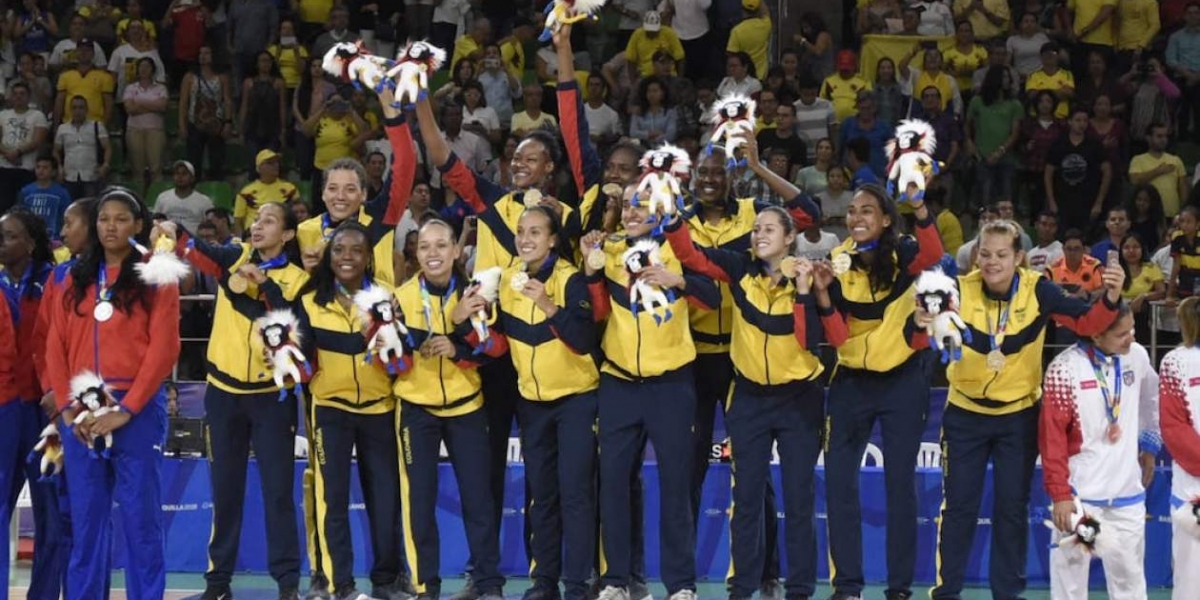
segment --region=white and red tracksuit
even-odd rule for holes
[[[1158,378],[1143,347],[1135,343],[1126,355],[1107,357],[1095,349],[1095,360],[1105,381],[1099,381],[1088,346],[1081,343],[1066,350],[1052,361],[1045,375],[1039,440],[1045,487],[1053,502],[1069,501],[1078,496],[1085,510],[1099,521],[1104,550],[1101,554],[1110,600],[1143,600],[1147,597],[1144,573],[1145,493],[1138,456],[1141,450],[1156,453],[1161,446],[1158,422]],[[1082,600],[1087,597],[1089,564],[1080,554],[1055,547],[1051,552],[1051,595],[1054,600]],[[1111,399],[1120,379],[1120,408],[1116,422],[1122,434],[1114,441],[1109,438],[1109,418],[1102,387],[1106,386]]]
[[[1180,347],[1166,354],[1161,364],[1160,397],[1160,410],[1163,438],[1173,459],[1171,501],[1172,511],[1200,495],[1200,379],[1200,347]],[[1173,547],[1174,579],[1172,600],[1191,600],[1200,597],[1200,539],[1173,524]]]

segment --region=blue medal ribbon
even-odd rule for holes
[[[1000,313],[997,320],[997,325],[993,331],[990,319],[988,321],[990,346],[992,351],[996,351],[1000,350],[1000,343],[997,342],[998,338],[1004,335],[1009,318],[1009,310],[1019,285],[1019,273],[1014,276],[1008,297],[1004,301],[1004,308]]]
[[[419,283],[421,298],[426,326],[430,337],[434,333],[432,321],[432,307],[431,298],[425,277],[422,274],[419,278]],[[439,311],[444,311],[445,305],[449,298],[454,292],[456,288],[456,277],[452,275],[446,292],[442,298],[442,302]]]
[[[1106,416],[1110,426],[1116,424],[1120,416],[1122,385],[1122,375],[1120,359],[1118,355],[1107,356],[1092,345],[1082,345],[1089,359],[1090,364],[1097,379],[1099,388],[1105,403]],[[1103,371],[1103,367],[1110,359],[1113,365],[1114,373],[1114,383],[1111,393],[1106,376]]]

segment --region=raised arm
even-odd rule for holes
[[[373,219],[381,219],[386,226],[393,227],[403,218],[415,180],[416,162],[411,131],[401,110],[392,106],[394,99],[393,91],[385,89],[379,96],[384,118],[385,131],[392,151],[392,164],[388,179],[379,195],[367,203],[366,209]]]
[[[1094,301],[1089,301],[1079,297],[1067,294],[1062,288],[1046,279],[1039,279],[1036,285],[1035,293],[1044,314],[1049,315],[1057,323],[1070,329],[1080,336],[1098,335],[1107,329],[1116,318],[1121,284],[1117,284],[1115,298],[1109,281],[1118,279],[1116,273],[1120,273],[1119,279],[1123,283],[1123,272],[1119,267],[1114,270],[1105,268],[1104,276],[1105,284],[1109,289],[1106,295]]]
[[[745,254],[725,250],[718,248],[698,248],[691,239],[688,225],[682,218],[676,217],[666,230],[666,238],[676,256],[687,269],[714,279],[728,283],[736,280],[746,270],[743,262]]]
[[[430,164],[434,166],[441,172],[443,179],[455,193],[459,196],[477,213],[481,213],[505,195],[508,191],[483,177],[477,177],[450,149],[442,132],[436,122],[430,101],[426,98],[416,102],[416,112],[423,141],[427,151]]]
[[[922,202],[916,210],[917,221],[915,231],[917,250],[908,263],[908,274],[915,275],[937,264],[941,259],[945,251],[933,217]]]
[[[583,197],[588,189],[600,183],[602,172],[600,158],[591,141],[582,98],[577,82],[574,76],[573,53],[570,41],[571,25],[564,25],[554,37],[557,48],[558,66],[558,75],[557,98],[559,110],[559,123],[571,170],[572,177],[579,197]]]

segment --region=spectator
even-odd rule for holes
[[[840,240],[836,234],[831,231],[823,230],[819,224],[813,223],[800,234],[796,236],[795,251],[798,256],[814,261],[828,258],[832,250],[840,244]]]
[[[955,44],[946,50],[944,54],[944,65],[947,72],[956,78],[959,90],[970,93],[973,88],[973,77],[976,71],[982,68],[988,61],[988,52],[983,45],[977,43],[972,21],[964,20],[956,24]],[[1003,4],[1004,0],[997,0]],[[978,0],[975,4],[981,4]]]
[[[1001,68],[1008,71],[1010,84],[1009,88],[1010,98],[1021,99],[1022,77],[1016,69],[1009,65],[1009,51],[1003,42],[996,40],[991,43],[988,48],[988,59],[986,63],[975,71],[971,78],[971,92],[976,95],[981,92],[984,80],[989,69],[993,67]]]
[[[212,48],[203,45],[197,56],[197,69],[184,76],[180,93],[180,104],[178,130],[187,150],[188,161],[197,166],[205,179],[218,179],[223,172],[226,141],[233,133],[232,120],[233,116],[231,88],[227,74],[217,71],[214,65]],[[204,159],[206,152],[208,157],[208,168],[204,169]]]
[[[925,197],[931,214],[935,215],[935,223],[945,251],[950,256],[955,256],[958,250],[964,243],[964,235],[962,225],[959,219],[949,208],[946,203],[947,191],[941,184],[931,187]]]
[[[30,89],[25,83],[16,83],[8,97],[9,108],[0,111],[0,215],[13,205],[20,190],[34,180],[37,154],[46,142],[48,134],[48,124],[45,117],[40,111],[29,108]]]
[[[1158,266],[1164,274],[1168,274],[1172,273],[1174,261],[1171,256],[1171,252],[1173,237],[1178,236],[1179,232],[1179,224],[1181,215],[1177,215],[1170,223],[1166,231],[1166,235],[1161,239],[1158,247],[1153,253],[1151,257],[1151,262]]]
[[[557,130],[559,124],[554,116],[541,111],[543,92],[541,86],[534,84],[525,85],[523,100],[525,110],[514,115],[512,121],[512,133],[519,137],[523,137],[535,129]]]
[[[1156,56],[1150,56],[1121,78],[1121,82],[1133,92],[1129,96],[1129,129],[1133,132],[1144,132],[1153,122],[1165,123],[1170,130],[1174,122],[1176,101],[1181,95],[1180,89],[1169,78],[1160,59]]]
[[[453,49],[456,53],[452,62],[457,65],[462,57],[457,55],[460,37],[465,41],[460,43],[468,45],[464,56],[468,56],[479,50],[490,41],[491,31],[486,32],[486,37],[481,38],[469,36],[466,26],[466,17],[471,9],[471,4],[466,0],[442,0],[435,6],[432,17],[430,42],[439,48],[448,49]]]
[[[621,51],[614,55],[612,59],[602,65],[601,70],[610,91],[610,102],[618,109],[624,106],[632,89],[633,76],[625,52]]]
[[[877,64],[876,71],[876,80],[873,85],[873,92],[879,118],[884,122],[893,126],[901,119],[908,115],[909,99],[900,85],[898,80],[894,61],[888,57],[881,57]]]
[[[954,117],[943,110],[939,89],[933,86],[928,86],[921,93],[921,99],[925,120],[933,127],[937,143],[933,158],[944,165],[943,169],[947,170],[952,169],[956,162],[960,149],[960,143],[963,138],[962,129]],[[1013,140],[1017,130],[1016,123],[1013,125]]]
[[[1000,197],[994,204],[998,218],[1010,221],[1014,223],[1019,223],[1015,209],[1015,205],[1012,199],[1008,197]],[[1028,251],[1032,249],[1032,243],[1028,234],[1022,228],[1020,231],[1020,238],[1021,246],[1024,251]]]
[[[322,189],[322,173],[326,167],[340,159],[347,158],[356,158],[362,148],[357,142],[360,133],[368,129],[368,125],[351,106],[350,102],[341,94],[335,94],[322,105],[313,111],[303,125],[305,135],[313,140],[314,146],[313,162],[312,189],[317,190]],[[322,205],[315,205],[320,213]]]
[[[934,47],[926,47],[917,44],[901,61],[899,65],[900,78],[904,89],[915,100],[919,100],[921,91],[930,86],[938,87],[944,110],[952,109],[955,117],[963,115],[963,102],[956,78],[943,70],[945,64],[941,51]],[[911,61],[919,54],[923,54],[923,64],[921,69],[912,66]]]
[[[856,190],[867,184],[881,184],[881,177],[872,168],[869,162],[871,151],[868,140],[862,137],[857,137],[849,140],[844,154],[847,167],[852,174],[851,189]]]
[[[674,57],[666,51],[657,51],[653,58],[655,69],[653,75],[662,81],[679,114],[680,130],[684,128],[685,124],[693,129],[698,128],[699,115],[693,110],[689,110],[687,116],[684,115],[682,105],[694,103],[696,94],[692,81],[685,77],[676,75],[676,65]],[[759,115],[763,111],[761,99],[759,105]]]
[[[1116,0],[1069,0],[1067,6],[1071,19],[1071,24],[1075,42],[1072,51],[1072,71],[1079,76],[1086,71],[1088,53],[1098,52],[1108,61],[1112,60],[1114,53],[1115,32],[1114,19],[1117,4]]]
[[[639,140],[647,147],[653,147],[664,142],[673,143],[678,133],[677,124],[678,115],[671,103],[671,99],[665,85],[654,76],[643,80],[639,86],[638,102],[639,112],[631,117],[629,136]]]
[[[74,198],[95,197],[103,186],[109,170],[109,162],[112,155],[108,132],[103,124],[89,118],[88,101],[85,96],[75,96],[70,103],[70,118],[58,127],[55,134],[54,154],[61,167],[59,178]]]
[[[846,217],[853,194],[851,187],[850,173],[844,166],[834,165],[827,170],[827,188],[815,196],[821,208],[822,226],[825,230],[832,232],[840,239],[844,239],[847,235]]]
[[[989,40],[1002,39],[1009,29],[1010,15],[1009,3],[1004,0],[955,0],[952,5],[955,18],[969,22],[976,37],[981,40]]]
[[[1116,40],[1117,59],[1115,71],[1118,73],[1127,72],[1144,51],[1148,50],[1161,29],[1159,10],[1159,4],[1154,0],[1119,0],[1116,18],[1117,25]]]
[[[765,151],[772,149],[783,150],[787,155],[791,170],[783,176],[790,181],[795,181],[800,170],[807,162],[807,148],[805,142],[796,132],[795,106],[788,103],[780,103],[775,110],[777,123],[775,127],[761,131],[756,136],[759,147]]]
[[[1200,2],[1193,1],[1188,3],[1184,16],[1186,26],[1170,36],[1166,52],[1166,65],[1175,75],[1183,89],[1185,110],[1181,117],[1179,134],[1182,138],[1187,132],[1186,122],[1190,128],[1190,138],[1194,141],[1200,141]]]
[[[250,77],[255,73],[260,54],[266,51],[269,44],[278,36],[280,15],[275,0],[230,0],[228,6],[228,31],[231,54],[232,80],[238,82]]]
[[[1028,76],[1025,87],[1026,92],[1031,98],[1035,96],[1034,92],[1041,90],[1047,90],[1054,94],[1057,101],[1055,112],[1055,118],[1066,119],[1069,115],[1070,110],[1069,101],[1074,97],[1076,85],[1073,75],[1068,71],[1061,68],[1059,61],[1059,46],[1052,41],[1043,45],[1040,54],[1042,67]]]
[[[834,151],[832,141],[828,138],[820,138],[816,143],[813,163],[800,169],[793,181],[801,190],[814,197],[827,189],[827,175],[832,167]]]
[[[619,115],[612,107],[605,103],[607,92],[607,85],[603,77],[599,73],[593,72],[588,75],[587,84],[587,100],[584,106],[585,117],[589,127],[589,135],[594,143],[601,147],[605,147],[617,141],[621,135],[621,120]]]
[[[949,5],[939,0],[916,0],[908,5],[918,10],[920,21],[917,31],[919,35],[927,37],[951,37],[954,33],[954,19]]]
[[[1117,205],[1108,209],[1105,221],[1105,227],[1107,234],[1091,245],[1090,255],[1102,263],[1107,263],[1107,252],[1112,251],[1120,251],[1123,241],[1129,232],[1130,222],[1128,211],[1123,205]]]
[[[48,237],[52,240],[58,241],[67,207],[71,205],[72,199],[66,188],[57,182],[57,162],[51,155],[37,156],[35,171],[36,177],[34,181],[20,189],[17,204],[42,218],[46,224]]]
[[[756,134],[762,131],[776,128],[777,109],[779,105],[778,97],[774,91],[769,89],[760,90],[757,100],[756,111],[756,120],[754,130]]]
[[[718,97],[724,97],[731,94],[756,95],[762,88],[761,82],[755,78],[753,70],[754,66],[749,57],[746,53],[729,53],[726,57],[726,76],[721,82],[716,91]]]
[[[161,64],[148,57],[144,57],[136,63],[137,77],[124,89],[123,104],[127,114],[125,143],[133,175],[141,180],[143,185],[148,185],[149,180],[161,174],[163,156],[166,148],[165,114],[168,103],[168,89],[158,80]],[[136,25],[130,31],[138,29]]]
[[[431,35],[431,22],[436,0],[404,0],[404,19],[407,29],[408,39],[429,39]]]
[[[1089,114],[1083,107],[1075,107],[1072,111],[1067,130],[1050,148],[1044,173],[1047,207],[1059,215],[1061,225],[1069,229],[1088,230],[1091,221],[1099,217],[1111,182],[1111,165],[1101,144],[1087,136]]]
[[[1112,111],[1120,115],[1125,114],[1124,95],[1116,79],[1109,74],[1107,62],[1102,53],[1097,51],[1092,51],[1087,56],[1087,71],[1076,80],[1076,89],[1074,97],[1074,101],[1088,107],[1092,107],[1097,97],[1101,95],[1108,96],[1112,104]]]
[[[616,47],[627,49],[629,43],[638,28],[644,26],[650,12],[658,12],[653,10],[654,4],[652,0],[614,0],[609,4],[620,16],[616,40],[615,38]],[[661,26],[661,13],[659,15]],[[631,63],[636,62],[631,59]]]
[[[1083,233],[1077,229],[1070,229],[1062,236],[1063,256],[1051,264],[1045,272],[1047,278],[1060,286],[1070,295],[1086,298],[1103,287],[1101,276],[1104,265],[1086,252]]]
[[[214,207],[211,198],[195,190],[197,172],[193,164],[185,160],[179,160],[173,164],[173,188],[160,193],[154,203],[155,210],[167,216],[170,221],[180,224],[188,231],[195,232],[200,223],[206,220],[206,213]]]
[[[264,50],[260,52],[255,60],[254,68],[242,83],[241,101],[238,116],[244,144],[249,152],[257,156],[262,149],[281,150],[285,144],[287,108],[286,99],[286,86],[270,53]],[[256,172],[258,160],[252,166]]]
[[[125,32],[129,41],[114,50],[110,59],[107,69],[116,81],[116,98],[123,102],[126,86],[138,79],[138,64],[142,58],[149,58],[154,64],[155,81],[166,83],[166,71],[159,53],[152,40],[148,36],[143,22],[139,20],[131,23]]]
[[[401,251],[405,249],[409,233],[414,233],[418,231],[421,223],[421,218],[430,208],[431,193],[429,185],[424,182],[417,182],[414,186],[408,202],[408,206],[396,228],[395,234],[396,250]]]
[[[231,245],[236,241],[236,237],[231,229],[233,220],[228,210],[220,207],[215,207],[205,211],[204,220],[202,223],[206,222],[214,226],[215,232],[216,243],[222,245]]]
[[[466,82],[474,80],[476,72],[475,62],[471,60],[465,60],[458,63],[452,72],[450,81],[444,84],[432,93],[433,103],[438,104],[456,100]],[[539,77],[545,84],[546,78]],[[538,66],[542,64],[539,57]],[[543,73],[539,70],[539,76]]]
[[[116,30],[117,23],[121,20],[122,16],[121,10],[113,6],[110,0],[90,0],[90,2],[77,8],[77,14],[86,19],[85,36],[97,41],[102,47],[109,48],[113,47],[117,39]]]
[[[1027,78],[1042,66],[1041,55],[1043,47],[1051,41],[1045,32],[1039,26],[1037,16],[1030,12],[1024,12],[1021,17],[1017,30],[1007,38],[1006,45],[1009,54],[1012,58],[1012,63],[1023,79]]]
[[[1173,264],[1168,283],[1167,299],[1171,300],[1200,295],[1200,246],[1197,242],[1197,233],[1200,228],[1200,208],[1193,206],[1187,206],[1180,212],[1178,222],[1179,234],[1170,241],[1170,254]]]
[[[1028,197],[1035,203],[1034,212],[1040,210],[1041,199],[1045,198],[1044,183],[1045,162],[1051,146],[1066,131],[1066,123],[1054,116],[1056,100],[1052,92],[1045,90],[1038,92],[1035,100],[1031,103],[1034,108],[1034,116],[1024,117],[1021,123],[1021,137],[1024,158],[1021,162],[1022,176]]]
[[[977,265],[977,248],[980,238],[977,236],[961,245],[955,255],[955,261],[959,274],[965,274],[975,269]],[[978,209],[976,221],[979,232],[983,231],[985,225],[999,219],[998,210],[994,204],[985,204]]]
[[[737,186],[744,191],[738,194],[738,198],[753,198],[760,202],[776,206],[782,206],[792,198],[784,198],[772,190],[764,179],[755,175],[749,168],[743,174],[745,184]],[[763,154],[767,167],[775,174],[785,178],[791,170],[791,166],[787,152],[780,149],[763,150]]]
[[[1188,197],[1188,185],[1187,174],[1181,159],[1176,155],[1166,152],[1169,142],[1169,130],[1163,123],[1153,123],[1146,129],[1145,136],[1148,147],[1148,152],[1133,157],[1129,164],[1129,181],[1136,186],[1149,184],[1155,187],[1160,196],[1164,212],[1167,217],[1174,217],[1179,211],[1182,205],[1182,201]]]
[[[743,16],[742,21],[732,29],[726,48],[727,53],[745,52],[750,58],[754,65],[754,75],[766,73],[768,68],[768,49],[772,32],[772,24],[769,10],[761,4],[761,0],[742,0]]]
[[[158,41],[157,30],[153,21],[143,17],[142,5],[140,0],[126,0],[125,5],[125,16],[118,21],[116,31],[118,43],[123,44],[127,42],[126,32],[130,24],[134,22],[141,22],[149,39],[153,41]]]
[[[461,106],[452,103],[442,105],[438,121],[441,125],[442,131],[447,143],[461,161],[476,174],[482,173],[487,165],[492,159],[492,155],[490,146],[484,137],[463,128],[463,110]]]
[[[56,103],[54,117],[56,123],[63,121],[66,100],[78,96],[83,96],[88,101],[90,119],[104,123],[111,121],[114,86],[111,75],[102,68],[94,68],[91,58],[93,43],[85,38],[75,52],[78,60],[73,68],[61,74],[58,78]]]
[[[1095,98],[1092,104],[1092,116],[1089,126],[1089,135],[1100,141],[1108,155],[1109,162],[1114,165],[1122,165],[1128,163],[1128,151],[1129,131],[1121,120],[1113,115],[1113,103],[1108,95],[1102,94]],[[1124,180],[1124,173],[1114,173],[1115,178]],[[1109,194],[1115,192],[1120,186],[1115,184]]]
[[[287,89],[289,106],[291,105],[292,97],[301,82],[309,54],[306,48],[300,44],[296,36],[294,21],[290,19],[282,19],[279,24],[279,37],[277,43],[270,45],[267,50],[276,62]]]
[[[305,132],[304,124],[317,114],[336,93],[336,87],[325,80],[320,60],[315,58],[308,61],[303,69],[301,81],[293,98],[292,113],[297,135],[295,136],[297,157],[296,162],[300,172],[301,179],[311,179],[314,174],[314,155],[315,147],[313,137]]]
[[[367,176],[367,198],[376,198],[379,194],[383,192],[385,183],[385,176],[388,165],[388,157],[378,150],[374,150],[369,152],[363,162],[365,171]]]
[[[897,35],[914,37],[923,35],[920,32],[922,9],[912,4],[905,4],[901,12],[901,28]]]
[[[899,0],[865,0],[858,2],[856,25],[856,30],[859,35],[897,33],[896,28],[892,25],[902,19],[902,8]]]
[[[42,1],[36,0],[22,0],[22,9],[15,16],[13,36],[20,41],[16,49],[18,54],[23,54],[28,52],[46,54],[50,53],[52,40],[58,36],[59,30],[53,11],[45,8]],[[44,4],[51,4],[47,0]]]
[[[829,100],[818,96],[818,82],[807,77],[803,77],[800,82],[800,97],[793,105],[796,110],[797,132],[805,142],[809,152],[808,161],[814,160],[818,140],[825,139],[834,140],[838,127],[838,120],[834,104]]]
[[[713,0],[661,0],[657,8],[660,13],[676,32],[683,48],[683,54],[687,59],[687,69],[682,75],[693,81],[702,78],[712,59],[716,54],[714,50],[714,39],[707,13]]]
[[[802,14],[800,18],[800,33],[793,36],[793,40],[801,52],[800,61],[800,70],[807,73],[818,80],[823,80],[834,73],[834,54],[835,50],[833,39],[822,17],[816,12],[809,11]]]
[[[337,44],[343,42],[355,42],[357,38],[348,28],[350,19],[348,9],[343,5],[335,5],[330,9],[326,31],[318,36],[312,44],[312,57],[324,57],[328,50]]]
[[[281,156],[273,150],[265,149],[258,152],[255,158],[257,179],[244,186],[235,198],[232,229],[239,236],[249,230],[258,217],[258,208],[269,203],[286,203],[299,198],[298,188],[290,182],[280,178],[282,169]]]
[[[657,11],[647,11],[641,27],[632,33],[625,48],[625,57],[631,68],[635,68],[640,77],[648,77],[654,73],[654,55],[660,51],[665,51],[675,58],[677,63],[683,63],[686,57],[682,45],[676,32],[670,27],[664,27],[661,23],[661,17]]]
[[[89,39],[85,44],[85,19],[77,13],[70,18],[68,27],[69,37],[58,42],[51,53],[48,62],[49,67],[56,73],[75,67],[80,59],[77,51],[80,45],[90,46],[94,52],[88,60],[92,66],[103,70],[107,65],[104,52],[99,44]]]
[[[1046,273],[1048,268],[1063,256],[1063,244],[1056,239],[1058,226],[1057,217],[1052,211],[1043,211],[1037,215],[1034,228],[1037,239],[1036,245],[1026,253],[1030,268],[1040,273]]]
[[[17,72],[13,79],[9,80],[6,87],[5,97],[11,96],[13,88],[19,81],[30,87],[30,107],[51,115],[54,108],[54,89],[48,78],[35,72],[35,64],[38,57],[31,53],[23,53],[18,60]]]
[[[526,69],[525,44],[532,42],[540,29],[535,29],[533,23],[526,18],[518,16],[514,22],[512,34],[497,43],[500,50],[500,57],[505,68],[519,79]]]
[[[203,3],[192,0],[172,0],[161,23],[163,30],[172,32],[171,38],[173,46],[170,55],[173,59],[171,75],[172,88],[184,79],[185,74],[194,69],[198,64],[201,47],[205,45],[206,25],[209,18],[209,10]],[[306,2],[301,2],[302,13]]]
[[[1165,241],[1166,220],[1161,198],[1157,189],[1153,185],[1145,184],[1136,187],[1133,194],[1131,214],[1131,231],[1138,234],[1145,243],[1148,251],[1152,251],[1160,246],[1161,241]]]
[[[858,98],[857,113],[843,122],[839,132],[840,140],[839,147],[843,155],[843,160],[847,160],[849,142],[857,138],[862,138],[869,147],[869,159],[866,160],[877,179],[883,178],[886,172],[887,158],[884,152],[884,146],[893,135],[893,128],[876,117],[873,95],[867,90],[860,90]],[[855,177],[858,178],[859,174],[855,172]]]
[[[831,102],[835,111],[836,122],[840,122],[853,115],[855,111],[860,92],[864,90],[871,91],[871,84],[858,75],[857,58],[853,51],[847,50],[838,51],[836,63],[837,73],[826,78],[820,89],[820,97]],[[801,91],[803,99],[804,89],[802,85]]]
[[[482,87],[478,81],[471,80],[465,83],[460,94],[460,99],[463,109],[463,127],[479,135],[495,146],[501,141],[501,129],[498,116],[493,109],[487,106]]]
[[[512,184],[512,175],[511,164],[517,147],[521,139],[513,135],[509,135],[506,139],[501,152],[501,156],[489,163],[485,171],[485,178],[507,188],[511,188]]]
[[[783,73],[784,81],[784,86],[791,94],[799,94],[799,82],[801,77],[800,60],[800,55],[795,49],[789,48],[785,48],[781,53],[778,66]],[[822,81],[824,77],[817,78],[813,77],[817,82]]]
[[[1148,303],[1163,300],[1166,296],[1167,287],[1164,274],[1157,265],[1150,261],[1147,246],[1138,234],[1132,233],[1123,239],[1120,249],[1120,263],[1125,272],[1125,282],[1121,298],[1128,303],[1135,320],[1135,329],[1139,343],[1149,343],[1150,308]]]
[[[311,217],[311,212],[305,199],[299,198],[292,200],[287,203],[289,209],[298,222],[303,222]]]
[[[484,57],[481,63],[481,69],[478,75],[478,80],[483,90],[485,104],[493,109],[503,129],[509,129],[513,113],[513,99],[520,97],[522,90],[519,78],[503,61],[500,47],[491,43],[484,50]]]

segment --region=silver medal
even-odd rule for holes
[[[114,309],[112,303],[107,301],[100,301],[94,306],[93,315],[96,321],[103,323],[111,319],[114,313]]]
[[[986,365],[989,370],[994,371],[1000,371],[1004,368],[1006,361],[1005,355],[999,349],[995,349],[986,354]]]

